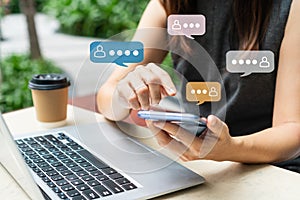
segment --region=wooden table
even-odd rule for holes
[[[276,199],[300,199],[300,174],[281,169],[270,165],[247,165],[231,162],[218,162],[201,160],[196,161],[180,163],[206,178],[206,183],[192,188],[183,190],[170,194],[162,196],[156,199],[173,199],[177,200],[186,199],[204,199],[231,200]],[[18,135],[45,129],[38,125],[35,119],[34,109],[33,107],[5,114],[3,115],[13,135]],[[69,105],[68,112],[67,125],[84,124],[99,121],[106,121],[102,115]],[[4,171],[0,168],[0,199],[25,199],[22,192]],[[145,128],[129,125],[122,123],[122,131],[133,133],[137,134],[148,132]],[[160,148],[154,139],[146,139],[142,141],[153,148]]]

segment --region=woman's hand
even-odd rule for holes
[[[200,137],[196,137],[191,133],[175,124],[164,122],[159,122],[147,121],[147,125],[154,134],[159,144],[160,145],[170,150],[179,156],[182,160],[187,161],[201,159],[208,159],[220,161],[228,160],[231,154],[233,154],[236,149],[234,138],[230,136],[228,128],[226,124],[216,117],[211,114],[207,119],[207,131],[203,133]]]
[[[176,89],[168,73],[156,65],[152,63],[142,67],[142,65],[137,67],[132,71],[127,74],[123,79],[118,82],[116,89],[113,96],[114,101],[120,103],[125,107],[129,109],[133,109],[137,110],[142,109],[146,110],[150,108],[150,105],[154,105],[159,103],[161,99],[165,96],[172,96],[176,94]]]

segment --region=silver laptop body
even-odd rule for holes
[[[146,199],[151,198],[200,184],[205,181],[202,177],[163,155],[159,152],[149,148],[122,132],[113,123],[103,122],[85,125],[71,126],[51,130],[33,133],[21,136],[24,138],[51,135],[58,137],[62,134],[66,136],[69,140],[77,143],[86,150],[115,170],[137,187],[131,190],[127,190],[117,193],[111,191],[112,195],[104,196],[98,194],[101,199]],[[13,139],[1,114],[0,121],[1,163],[13,177],[31,199],[42,199],[38,187],[51,199],[61,199],[31,168],[27,166],[14,140],[18,141],[23,138],[16,138]],[[88,199],[94,197],[84,196]],[[79,191],[83,196],[83,192]]]

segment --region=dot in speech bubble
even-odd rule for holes
[[[221,100],[221,84],[217,82],[188,82],[186,85],[186,99],[191,102],[198,102],[197,106],[205,102],[216,102]]]
[[[171,35],[184,35],[189,38],[194,39],[191,35],[204,35],[206,31],[206,21],[205,16],[201,15],[169,15],[168,20],[168,33]]]
[[[123,63],[138,63],[143,61],[144,57],[144,48],[143,43],[135,41],[127,42],[104,41],[95,41],[90,44],[90,60],[95,63],[115,63],[121,66],[126,67],[128,66]]]
[[[274,69],[275,67],[274,54],[272,51],[267,51],[263,50],[265,51],[228,51],[226,55],[226,70],[232,73],[244,73],[240,76],[243,77],[247,76],[253,73],[271,73]]]

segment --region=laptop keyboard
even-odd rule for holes
[[[138,188],[120,173],[99,159],[92,155],[92,154],[63,133],[56,133],[58,134],[53,134],[16,140],[17,145],[23,156],[27,165],[62,199],[72,199],[76,200],[93,199],[104,197],[131,190]]]

